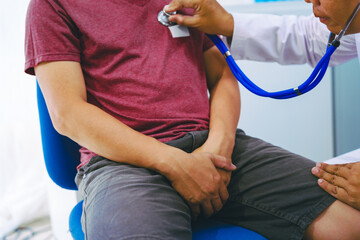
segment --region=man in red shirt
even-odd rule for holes
[[[333,214],[339,219],[360,220],[350,207],[343,205],[319,188],[310,172],[313,162],[257,139],[248,136],[236,128],[240,112],[240,97],[238,85],[220,53],[204,35],[195,29],[189,29],[189,37],[173,38],[169,29],[157,23],[157,14],[168,1],[130,0],[111,1],[31,0],[29,7],[27,19],[25,72],[36,75],[46,101],[53,124],[58,132],[69,137],[81,145],[81,164],[78,170],[77,183],[84,198],[82,225],[87,239],[191,239],[191,217],[210,216],[252,229],[269,238],[278,239],[302,239],[309,226],[317,222],[319,214],[326,220]],[[353,229],[353,223],[344,220],[345,228]]]

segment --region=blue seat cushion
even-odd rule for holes
[[[82,211],[83,201],[81,201],[75,205],[70,214],[69,221],[69,230],[74,240],[83,240],[85,239],[83,231],[82,232],[81,219]]]
[[[242,227],[229,224],[222,222],[215,221],[211,220],[203,220],[205,221],[200,221],[193,225],[193,240],[268,240],[257,233]]]

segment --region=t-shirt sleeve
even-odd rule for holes
[[[42,62],[59,61],[75,61],[80,62],[80,34],[76,26],[66,12],[56,0],[31,0],[28,9],[26,19],[25,46],[25,72],[34,75],[34,67]]]
[[[209,49],[213,46],[214,46],[214,44],[204,33],[204,39],[203,50],[204,52]]]

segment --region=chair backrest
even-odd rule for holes
[[[70,139],[60,134],[55,130],[51,121],[47,107],[42,92],[37,82],[37,99],[40,123],[41,135],[43,149],[43,153],[47,171],[51,179],[58,185],[63,188],[73,190],[77,190],[77,187],[75,183],[76,167],[79,165],[80,161],[79,145]]]

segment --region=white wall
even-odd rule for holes
[[[313,90],[301,96],[292,99],[282,100],[267,99],[256,96],[248,91],[244,87],[240,86],[242,97],[242,109],[239,124],[239,128],[244,129],[247,134],[260,138],[291,151],[309,158],[315,161],[322,161],[333,157],[333,130],[332,97],[331,75],[329,71],[325,76],[322,82]],[[291,88],[297,86],[308,77],[313,69],[307,66],[283,66],[273,63],[260,63],[241,61],[238,63],[248,75],[252,79],[256,80],[258,85],[269,91],[273,91]]]
[[[35,93],[35,81],[34,77],[28,76],[23,72],[24,60],[24,30],[25,16],[28,0],[19,0],[9,1],[1,0],[0,19],[0,138],[0,237],[8,231],[22,222],[47,213],[46,186],[47,176],[44,167],[44,163],[42,157]]]

